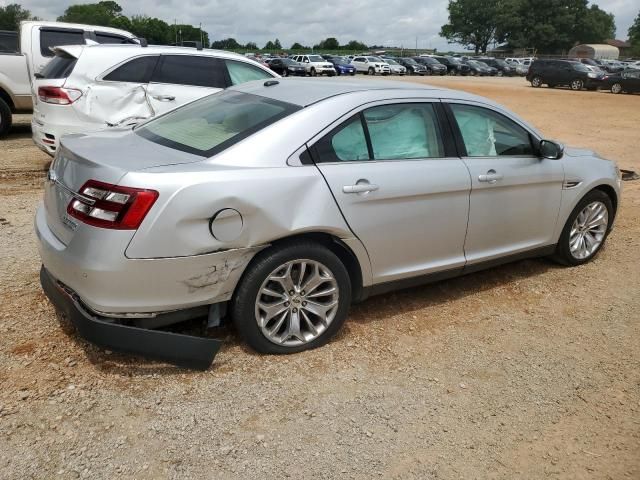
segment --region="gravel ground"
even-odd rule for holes
[[[11,136],[0,143],[0,296],[0,478],[182,479],[189,478],[256,479],[274,478],[513,479],[561,478],[640,479],[640,182],[628,182],[614,232],[596,261],[577,268],[562,268],[546,260],[525,261],[433,285],[373,298],[354,308],[342,334],[322,349],[286,357],[256,355],[239,343],[233,331],[224,328],[214,334],[227,340],[213,366],[206,372],[190,372],[101,350],[79,339],[65,319],[58,317],[40,290],[37,274],[40,265],[31,225],[48,159],[31,144],[28,117],[23,117]],[[529,88],[522,79],[446,78],[416,80],[471,91],[494,99],[513,109],[553,138],[594,149],[625,167],[640,170],[638,126],[640,122],[640,96]]]

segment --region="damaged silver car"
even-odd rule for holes
[[[579,265],[592,259],[599,252],[612,228],[621,191],[617,165],[587,150],[568,148],[544,138],[532,126],[490,100],[456,91],[422,87],[411,83],[280,79],[246,83],[194,102],[126,131],[65,136],[47,177],[44,202],[37,211],[36,228],[42,261],[41,282],[51,301],[69,316],[82,336],[104,347],[142,354],[184,366],[207,368],[221,344],[215,339],[167,332],[160,327],[207,315],[210,327],[230,318],[242,338],[259,353],[293,353],[323,345],[342,327],[351,304],[373,294],[463,274],[521,258],[551,255],[567,265]]]

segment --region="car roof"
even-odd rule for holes
[[[490,103],[487,99],[459,91],[430,86],[424,86],[416,83],[396,81],[365,80],[313,79],[280,78],[272,80],[258,80],[231,87],[232,90],[258,95],[300,106],[305,107],[336,96],[375,91],[380,92],[380,98],[393,98],[393,92],[401,92],[404,98],[409,94],[419,97],[434,98],[453,98],[479,101],[483,103]]]
[[[221,50],[209,49],[197,49],[193,47],[155,45],[148,45],[146,48],[136,44],[92,44],[90,45],[75,45],[55,47],[54,51],[58,49],[65,51],[72,55],[77,57],[82,52],[89,51],[101,54],[108,58],[112,55],[125,57],[129,56],[159,54],[175,54],[198,55],[213,56],[221,58],[246,59],[246,56],[235,53]]]

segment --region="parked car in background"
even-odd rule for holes
[[[326,60],[319,55],[310,54],[308,55],[296,55],[291,58],[295,61],[298,62],[304,66],[308,75],[312,76],[323,75],[332,76],[336,75],[336,71],[331,63]]]
[[[10,49],[18,38],[20,47],[0,55],[0,137],[8,132],[12,123],[12,114],[21,113],[31,113],[33,109],[32,97],[35,93],[32,88],[33,77],[44,68],[54,55],[51,48],[60,45],[82,45],[88,43],[136,43],[135,36],[128,32],[122,30],[104,27],[56,22],[26,21],[20,23],[20,31],[12,37],[10,33],[5,33],[7,45]]]
[[[434,56],[426,58],[432,58],[436,60],[445,66],[449,75],[468,75],[471,69],[470,69],[469,65],[464,64],[459,57],[445,56]]]
[[[328,60],[333,66],[338,76],[339,75],[350,75],[352,76],[356,74],[356,70],[355,66],[351,65],[348,60],[344,57],[337,56],[333,56]]]
[[[415,61],[414,59],[406,57],[395,57],[394,60],[406,68],[408,75],[427,75],[428,73],[427,67]]]
[[[586,87],[589,90],[595,90],[603,83],[604,75],[593,72],[588,69],[586,65],[576,61],[548,59],[538,59],[533,62],[526,77],[533,87],[539,87],[545,84],[552,88],[558,86],[568,86],[573,90],[581,90]]]
[[[380,58],[373,56],[355,56],[351,62],[351,64],[355,67],[357,72],[372,75],[380,74],[383,75],[389,75],[391,72],[389,65]]]
[[[448,67],[440,62],[436,59],[432,57],[426,56],[415,56],[411,58],[418,63],[424,66],[427,70],[429,75],[446,75],[448,72]]]
[[[606,60],[602,59],[604,60],[599,60],[599,66],[604,70],[610,73],[617,73],[621,72],[625,70],[625,66],[619,62],[611,60]]]
[[[628,70],[617,74],[607,75],[602,83],[602,88],[606,88],[610,89],[612,93],[616,94],[623,93],[640,93],[640,70]]]
[[[134,124],[230,86],[252,80],[275,78],[278,74],[244,56],[217,50],[200,50],[184,47],[125,45],[89,45],[60,47],[54,48],[55,56],[34,82],[34,88],[37,93],[32,120],[33,139],[37,146],[50,155],[56,154],[61,136],[72,133],[86,133],[107,128]]]
[[[483,63],[476,60],[471,59],[467,59],[462,62],[469,66],[470,70],[469,75],[476,76],[489,76],[496,73],[497,70]]]
[[[475,57],[474,59],[481,61],[489,66],[493,67],[497,69],[497,76],[512,76],[516,75],[516,69],[503,60],[489,57]]]
[[[284,77],[292,75],[293,76],[306,76],[306,71],[305,67],[301,64],[291,59],[287,58],[273,58],[269,63],[269,68],[280,75]]]
[[[390,58],[385,58],[384,61],[388,64],[390,68],[391,74],[398,75],[404,75],[407,73],[407,69],[405,67],[394,60]]]
[[[59,154],[51,166],[34,222],[42,265],[41,280],[46,296],[71,319],[82,336],[106,349],[136,352],[188,366],[207,368],[221,341],[153,329],[203,316],[218,324],[225,313],[242,339],[255,351],[273,354],[295,353],[323,345],[337,333],[347,318],[351,303],[377,293],[480,270],[517,259],[549,255],[568,266],[586,264],[598,254],[612,228],[621,193],[619,171],[614,163],[584,149],[567,148],[547,139],[518,116],[490,100],[459,91],[420,86],[407,82],[389,82],[372,89],[370,82],[332,82],[291,78],[240,85],[197,101],[131,129],[64,138]]]

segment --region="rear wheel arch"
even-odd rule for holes
[[[329,233],[323,232],[306,232],[299,234],[293,235],[273,241],[268,249],[281,248],[289,244],[301,241],[311,241],[321,245],[328,249],[338,257],[347,270],[352,288],[352,298],[355,302],[360,300],[364,291],[362,267],[356,255],[348,245],[339,238]]]
[[[11,110],[13,113],[15,110],[15,106],[11,96],[6,90],[0,87],[0,99],[4,101]]]

